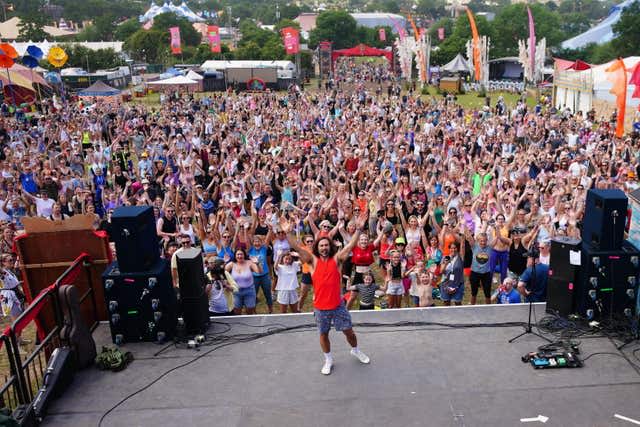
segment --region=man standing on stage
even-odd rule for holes
[[[331,373],[333,362],[329,337],[329,331],[332,324],[337,331],[342,331],[351,347],[351,354],[362,363],[367,364],[371,361],[368,356],[358,349],[356,336],[352,328],[351,316],[347,310],[341,295],[341,276],[340,271],[342,262],[346,259],[358,240],[363,224],[360,218],[357,222],[357,230],[348,245],[338,252],[330,237],[320,237],[313,245],[313,254],[310,254],[299,246],[295,237],[289,235],[292,226],[288,223],[280,224],[285,232],[286,230],[291,247],[298,252],[301,262],[311,265],[312,284],[314,291],[314,314],[320,335],[320,344],[325,357],[325,361],[320,373],[327,375]]]

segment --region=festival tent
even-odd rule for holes
[[[0,69],[0,80],[2,84],[3,92],[6,101],[20,105],[19,104],[27,102],[33,102],[36,97],[36,90],[35,90],[31,80],[12,70]]]
[[[597,25],[591,28],[585,32],[567,40],[561,43],[561,47],[564,49],[578,49],[592,43],[601,44],[611,41],[614,37],[613,27],[620,19],[623,10],[638,0],[627,0],[617,5],[612,7],[608,16]]]
[[[99,79],[98,81],[93,84],[87,88],[78,92],[79,97],[98,97],[113,96],[120,95],[121,91],[117,89],[111,87]]]
[[[462,54],[458,54],[453,60],[441,67],[441,71],[444,71],[452,73],[469,72],[473,69],[472,68],[469,63]]]
[[[373,56],[384,56],[387,60],[390,67],[393,67],[392,52],[388,50],[380,49],[368,46],[364,44],[360,44],[352,48],[332,51],[332,64],[336,61],[338,57],[347,56],[358,56],[362,57]]]
[[[185,77],[186,77],[197,82],[198,84],[198,91],[202,91],[203,89],[203,83],[204,77],[201,75],[192,70],[189,70]]]
[[[146,84],[154,89],[174,89],[179,90],[184,89],[193,91],[197,90],[199,86],[199,82],[188,78],[185,76],[180,75],[166,79],[155,81],[149,82]]]

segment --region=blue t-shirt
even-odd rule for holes
[[[548,265],[538,263],[535,267],[535,280],[532,284],[533,268],[529,267],[525,271],[520,277],[520,281],[526,283],[528,290],[532,293],[524,300],[528,303],[530,298],[534,302],[546,302],[546,297],[547,285],[549,269]]]
[[[471,271],[477,273],[482,274],[490,272],[490,251],[491,249],[488,245],[482,248],[476,243],[472,249],[473,256],[471,266]]]
[[[252,273],[256,276],[263,276],[269,274],[268,263],[267,265],[267,260],[269,256],[269,250],[267,246],[263,246],[258,249],[253,246],[252,245],[248,252],[249,257],[256,257],[260,266],[261,266],[262,272],[260,273]]]
[[[521,296],[519,292],[514,288],[512,288],[510,292],[501,292],[498,294],[497,301],[498,304],[511,304],[520,303],[521,301]]]

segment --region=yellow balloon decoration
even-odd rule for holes
[[[64,50],[58,46],[54,46],[49,50],[47,58],[50,64],[57,68],[61,68],[68,60],[68,56]]]

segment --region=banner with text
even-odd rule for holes
[[[180,32],[179,27],[171,27],[169,29],[171,37],[170,45],[171,47],[172,54],[182,54],[181,49]]]
[[[221,53],[221,44],[219,28],[218,26],[209,25],[207,31],[209,41],[212,54],[213,53]]]
[[[299,52],[299,33],[297,29],[291,27],[287,27],[282,29],[283,43],[287,54],[295,54]]]

